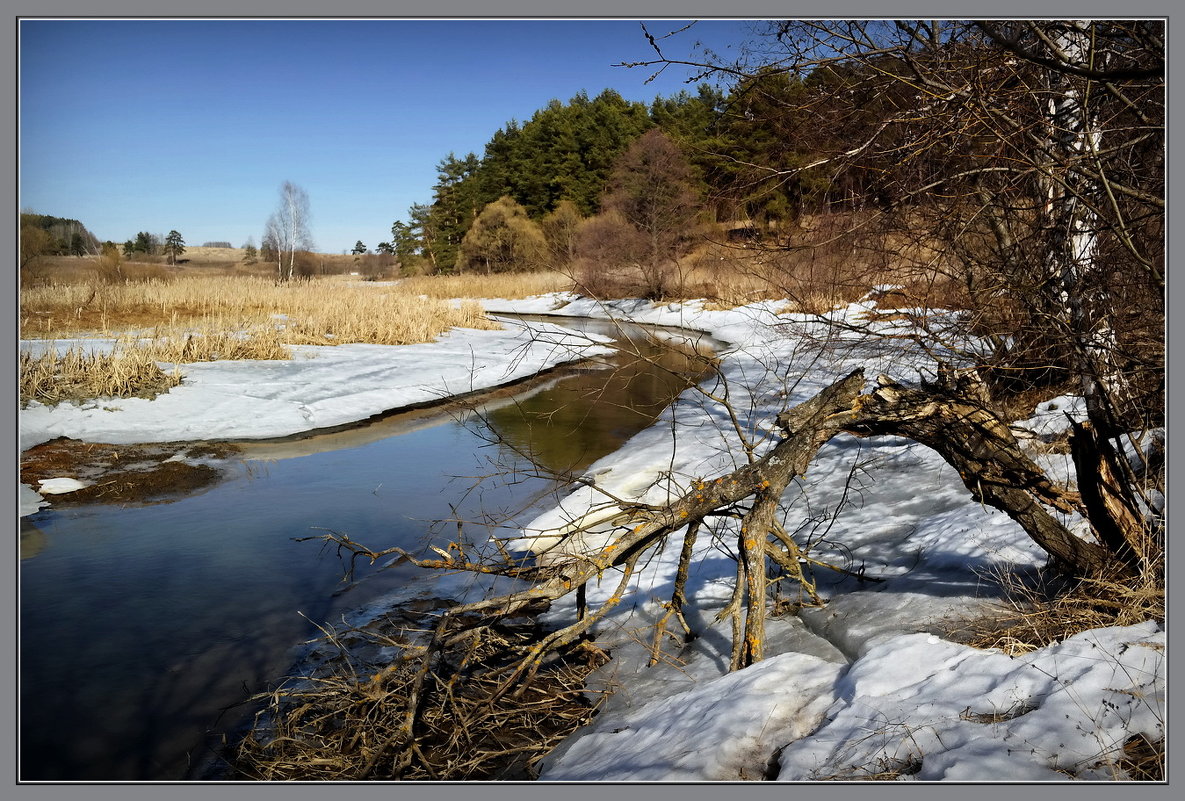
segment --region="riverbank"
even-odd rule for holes
[[[32,403],[19,414],[18,442],[21,452],[59,437],[112,444],[271,439],[353,423],[393,410],[444,401],[452,397],[510,384],[560,365],[611,353],[604,337],[583,334],[555,325],[542,324],[527,326],[507,321],[503,330],[456,329],[427,344],[397,346],[350,344],[331,346],[291,346],[293,359],[281,361],[240,360],[182,364],[183,383],[154,399],[133,398],[47,405]],[[32,486],[20,485],[20,516],[31,514],[48,503]],[[97,350],[113,347],[109,339],[51,343],[60,349],[78,345]],[[52,345],[43,340],[22,341],[21,349],[34,352]]]
[[[812,547],[811,555],[848,569],[847,575],[821,569],[814,575],[826,606],[801,605],[804,598],[779,598],[784,614],[769,621],[765,660],[738,673],[727,673],[729,624],[712,622],[731,597],[736,571],[731,522],[700,538],[686,588],[685,615],[696,635],[688,646],[667,642],[661,662],[649,668],[649,630],[669,598],[679,555],[669,548],[646,562],[593,635],[613,658],[589,677],[590,692],[612,692],[601,713],[542,762],[542,781],[805,781],[875,777],[930,781],[1053,781],[1134,777],[1128,754],[1140,743],[1162,742],[1166,723],[1165,627],[1153,619],[1081,632],[1045,648],[1004,642],[989,650],[962,644],[969,619],[1008,607],[1006,575],[1031,583],[1043,580],[1044,555],[1009,518],[973,502],[953,471],[932,452],[900,439],[837,437],[821,449],[807,474],[784,496],[786,528]],[[651,504],[730,470],[745,459],[746,444],[759,454],[777,439],[775,416],[857,367],[907,379],[934,371],[934,354],[905,348],[910,330],[904,315],[881,314],[871,298],[821,318],[786,313],[776,301],[717,311],[698,303],[656,304],[635,300],[608,303],[554,295],[525,301],[486,301],[488,311],[627,319],[703,332],[727,343],[717,376],[685,394],[652,425],[583,472],[596,486],[620,498]],[[596,492],[586,484],[523,519],[514,544],[541,549],[571,524],[599,511]],[[1034,457],[1057,481],[1073,481],[1071,459],[1048,445],[1081,409],[1068,397],[1049,400],[1016,427],[1029,430]],[[492,588],[465,575],[441,574],[370,607],[352,620],[422,598],[468,600]],[[540,622],[557,626],[575,618],[575,604],[563,600],[541,616]],[[588,602],[600,605],[616,589],[617,577],[606,574],[603,584],[588,587]],[[717,402],[727,390],[732,416]],[[249,373],[239,372],[239,386],[250,386]],[[523,333],[530,345],[543,344],[538,336]]]
[[[1052,781],[1142,778],[1134,754],[1165,737],[1165,627],[1154,619],[1081,631],[1044,647],[1005,639],[988,649],[962,644],[976,620],[1026,613],[1011,591],[1053,580],[1043,571],[1048,558],[1008,516],[972,501],[955,472],[934,452],[902,439],[842,437],[823,446],[808,472],[783,498],[786,528],[812,547],[811,557],[849,569],[848,576],[819,568],[814,576],[825,607],[785,598],[796,612],[770,622],[763,663],[728,674],[729,622],[712,623],[731,598],[736,566],[729,554],[737,533],[725,522],[713,537],[701,535],[686,590],[695,639],[685,649],[672,644],[661,661],[650,668],[650,627],[663,614],[676,578],[678,542],[646,562],[594,635],[614,658],[589,679],[589,690],[613,692],[602,713],[542,762],[543,781],[802,781],[870,778],[934,781]],[[746,458],[742,432],[758,455],[776,439],[775,415],[857,368],[903,378],[934,374],[936,358],[956,355],[910,348],[908,314],[879,314],[871,298],[821,317],[780,313],[775,302],[718,312],[697,304],[604,303],[557,295],[524,301],[485,301],[486,310],[611,317],[695,329],[732,343],[711,393],[730,397],[739,431],[714,400],[690,390],[657,424],[587,470],[597,487],[583,486],[524,526],[518,543],[543,551],[559,542],[563,532],[603,511],[605,495],[641,503],[662,503],[699,481],[728,473]],[[1073,483],[1074,465],[1055,439],[1082,412],[1079,398],[1046,400],[1028,419],[1015,422],[1035,460],[1056,482]],[[555,605],[543,620],[557,626],[575,620],[574,601]],[[587,590],[593,609],[617,592],[616,576]],[[598,548],[609,541],[585,534],[572,550]],[[1083,521],[1067,516],[1071,529],[1085,531]]]

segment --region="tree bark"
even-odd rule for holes
[[[969,373],[959,378],[945,372],[936,384],[909,389],[882,375],[875,390],[858,398],[844,425],[844,430],[862,436],[887,434],[906,437],[935,450],[955,469],[974,499],[1004,512],[1017,521],[1038,545],[1075,574],[1088,575],[1103,573],[1121,566],[1107,548],[1087,541],[1074,534],[1051,514],[1047,506],[1065,513],[1087,513],[1078,494],[1056,488],[1040,468],[1023,452],[1006,424],[984,405],[979,380]]]

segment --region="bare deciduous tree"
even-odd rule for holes
[[[276,211],[269,217],[265,226],[264,241],[274,247],[277,260],[277,280],[283,283],[291,281],[295,273],[296,253],[302,250],[310,250],[314,247],[309,229],[310,215],[308,194],[304,189],[289,181],[285,181],[280,188],[280,200]]]
[[[665,297],[671,288],[672,277],[682,257],[696,240],[697,224],[703,212],[701,184],[692,167],[676,145],[660,130],[655,127],[637,139],[619,159],[610,177],[608,189],[602,204],[605,212],[615,214],[628,226],[641,247],[633,249],[635,266],[640,270],[647,296],[656,299]]]

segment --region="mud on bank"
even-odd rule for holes
[[[96,503],[139,505],[169,502],[209,487],[220,479],[222,472],[214,463],[234,457],[240,450],[235,444],[203,442],[122,445],[85,442],[65,437],[60,437],[30,448],[21,454],[20,482],[37,489],[44,480],[55,478],[72,478],[86,485],[80,489],[52,495],[52,504],[56,507]]]

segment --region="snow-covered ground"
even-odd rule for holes
[[[824,445],[808,473],[787,491],[785,527],[813,545],[811,553],[879,582],[820,571],[817,578],[827,605],[768,622],[765,660],[743,671],[728,673],[729,627],[712,619],[729,598],[736,569],[729,552],[735,533],[701,534],[687,590],[687,618],[700,635],[685,649],[648,668],[648,627],[670,598],[679,545],[675,540],[634,576],[629,593],[595,632],[614,658],[591,676],[590,689],[614,689],[601,714],[544,761],[543,781],[803,781],[886,771],[906,780],[1015,781],[1122,778],[1114,764],[1126,741],[1137,733],[1158,741],[1165,725],[1165,633],[1157,623],[1091,631],[1017,658],[958,644],[942,636],[950,624],[988,609],[1000,599],[992,576],[1003,571],[1035,572],[1046,557],[1008,517],[971,501],[956,475],[935,453],[896,437],[864,440],[844,435]],[[270,437],[362,419],[380,411],[505,382],[591,351],[587,338],[535,323],[531,332],[454,332],[437,343],[398,349],[356,345],[302,350],[292,362],[243,362],[185,366],[186,383],[153,401],[127,400],[21,411],[21,448],[59,435],[114,442]],[[706,394],[690,390],[652,426],[586,471],[608,494],[652,502],[729,471],[744,459],[738,428],[757,454],[774,443],[773,416],[859,367],[870,381],[882,371],[907,382],[935,368],[931,357],[905,348],[906,339],[868,337],[867,333],[898,334],[906,322],[866,320],[871,300],[835,312],[829,322],[780,313],[782,304],[765,302],[729,311],[712,311],[697,303],[654,305],[641,300],[602,304],[561,294],[520,301],[486,301],[487,311],[598,317],[681,327],[727,342],[719,378],[702,386],[715,396],[728,395],[736,420]],[[540,550],[598,547],[609,533],[560,540],[566,527],[607,515],[607,496],[586,485],[524,524],[519,545]],[[1067,397],[1036,411],[1028,425],[1042,437],[1055,433],[1079,407]],[[463,597],[477,586],[468,577],[440,575],[422,592]],[[1059,479],[1073,477],[1068,458],[1050,454],[1042,463]],[[605,601],[618,581],[607,572],[600,587],[589,587],[589,603]],[[574,605],[560,602],[546,616],[554,623],[572,620]]]
[[[1123,779],[1116,763],[1130,737],[1162,738],[1165,724],[1165,633],[1157,623],[1091,631],[1016,658],[962,645],[941,636],[964,619],[990,610],[1001,600],[992,576],[1007,571],[1033,573],[1047,557],[1006,515],[973,502],[952,469],[930,450],[897,438],[861,440],[844,435],[823,446],[809,471],[787,494],[786,528],[817,544],[811,554],[883,580],[863,582],[818,571],[819,588],[828,605],[770,621],[765,661],[737,673],[728,673],[730,623],[712,620],[729,599],[736,569],[727,553],[736,531],[701,538],[688,588],[692,624],[703,629],[688,648],[648,668],[649,627],[670,599],[680,543],[675,540],[631,582],[632,591],[597,631],[598,641],[612,649],[613,660],[594,674],[589,686],[615,690],[601,714],[545,760],[542,781],[731,781],[768,778],[801,781],[882,773],[923,781],[1052,781]],[[934,371],[935,363],[897,338],[868,338],[868,334],[900,334],[905,322],[868,322],[869,301],[834,312],[829,323],[778,313],[779,303],[763,303],[732,311],[707,311],[699,304],[600,303],[553,296],[525,301],[487,301],[489,311],[626,317],[639,322],[685,326],[734,343],[724,358],[721,380],[705,384],[719,398],[726,388],[745,431],[756,432],[756,451],[770,446],[773,416],[861,366],[870,380],[882,372],[907,382]],[[653,503],[739,466],[738,437],[720,404],[689,391],[658,423],[588,469],[597,486],[618,497]],[[539,551],[599,549],[610,534],[559,541],[567,526],[610,516],[614,506],[594,488],[582,487],[523,527],[523,543]],[[1048,401],[1021,425],[1046,438],[1082,416],[1080,398]],[[1039,460],[1055,479],[1071,480],[1074,468],[1066,455],[1042,454]],[[617,588],[617,575],[589,589],[589,603],[603,602]],[[571,604],[558,604],[548,615],[556,623],[574,619]]]

